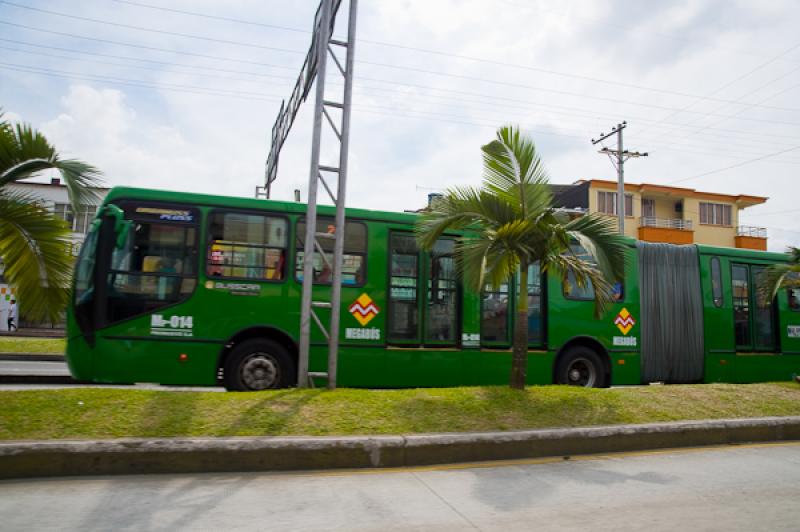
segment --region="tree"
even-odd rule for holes
[[[59,171],[68,192],[73,212],[80,212],[81,206],[97,198],[92,188],[101,183],[101,173],[95,168],[78,160],[64,159],[41,133],[26,124],[10,124],[4,117],[0,108],[0,257],[5,265],[4,275],[8,282],[16,287],[21,303],[20,313],[32,321],[57,321],[68,300],[69,294],[69,282],[73,265],[69,229],[64,221],[54,216],[35,195],[10,190],[7,184],[33,177],[47,170]]]
[[[768,302],[773,299],[781,288],[800,288],[800,248],[794,247],[789,247],[788,251],[789,257],[789,261],[785,263],[774,264],[766,270],[766,281],[763,290]]]
[[[511,125],[498,129],[497,139],[482,147],[484,174],[482,187],[456,187],[448,190],[442,198],[432,203],[430,210],[422,215],[417,224],[416,233],[419,246],[429,251],[445,231],[467,229],[456,245],[456,264],[465,284],[477,291],[487,285],[496,288],[516,274],[519,280],[520,294],[526,294],[529,266],[538,262],[542,271],[558,276],[564,283],[572,281],[581,289],[593,284],[595,297],[595,314],[599,318],[612,298],[614,281],[623,279],[625,238],[618,234],[615,220],[606,216],[589,214],[570,220],[567,214],[554,208],[552,192],[545,169],[532,140]],[[523,390],[526,380],[528,340],[528,297],[519,297],[516,309],[510,387]]]

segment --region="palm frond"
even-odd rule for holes
[[[4,275],[10,284],[16,286],[20,301],[20,313],[32,321],[50,320],[55,323],[67,304],[69,293],[69,283],[73,261],[69,251],[71,247],[68,229],[64,221],[55,217],[40,204],[27,195],[0,191],[0,255],[6,265]]]
[[[551,255],[545,258],[545,267],[550,272],[555,272],[560,278],[562,284],[568,283],[571,274],[576,285],[580,288],[584,289],[591,285],[594,293],[594,315],[598,320],[605,313],[609,305],[613,300],[613,287],[604,274],[593,264],[574,255],[567,254]]]
[[[74,212],[80,212],[81,205],[96,202],[98,195],[90,188],[99,186],[102,182],[102,174],[97,168],[77,160],[63,159],[43,135],[26,124],[18,124],[11,129],[11,133],[0,137],[0,187],[12,182],[33,177],[43,171],[53,169],[60,173],[67,189]]]
[[[544,165],[536,150],[535,145],[529,137],[521,135],[519,129],[513,126],[505,126],[497,132],[497,139],[482,147],[484,164],[484,187],[502,197],[517,209],[523,217],[534,216],[552,206],[552,192]]]
[[[565,225],[566,235],[577,242],[592,258],[596,263],[598,268],[608,279],[616,281],[624,279],[625,263],[625,250],[627,246],[626,238],[618,233],[616,223],[612,218],[594,213],[591,213],[572,220]]]
[[[423,213],[418,220],[415,229],[419,245],[424,249],[431,249],[439,237],[447,230],[458,230],[470,226],[489,228],[495,227],[515,218],[513,208],[499,198],[487,191],[471,187],[456,187],[448,190],[444,197],[434,203],[430,211]]]

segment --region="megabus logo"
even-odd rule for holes
[[[615,318],[614,323],[623,335],[627,335],[636,323],[632,316],[626,308],[623,308]]]
[[[348,309],[349,311],[360,324],[362,327],[367,325],[380,311],[371,298],[366,293],[362,293],[356,301],[352,303]]]
[[[636,336],[627,336],[636,323],[633,317],[626,308],[623,308],[616,317],[613,322],[624,336],[615,336],[611,339],[614,346],[623,347],[637,347],[637,340]]]

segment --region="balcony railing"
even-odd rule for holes
[[[767,239],[767,229],[763,227],[747,226],[737,226],[736,236],[742,236]]]
[[[692,221],[683,219],[665,219],[653,217],[642,217],[640,220],[640,227],[649,227],[682,230],[692,230]]]

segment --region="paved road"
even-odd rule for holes
[[[0,530],[317,530],[500,530],[649,530],[719,530],[800,530],[800,443],[632,454],[556,461],[536,461],[382,471],[292,474],[221,474],[16,481],[0,482]]]
[[[0,360],[0,375],[22,375],[45,376],[70,376],[70,373],[65,362],[24,361],[16,361]]]

